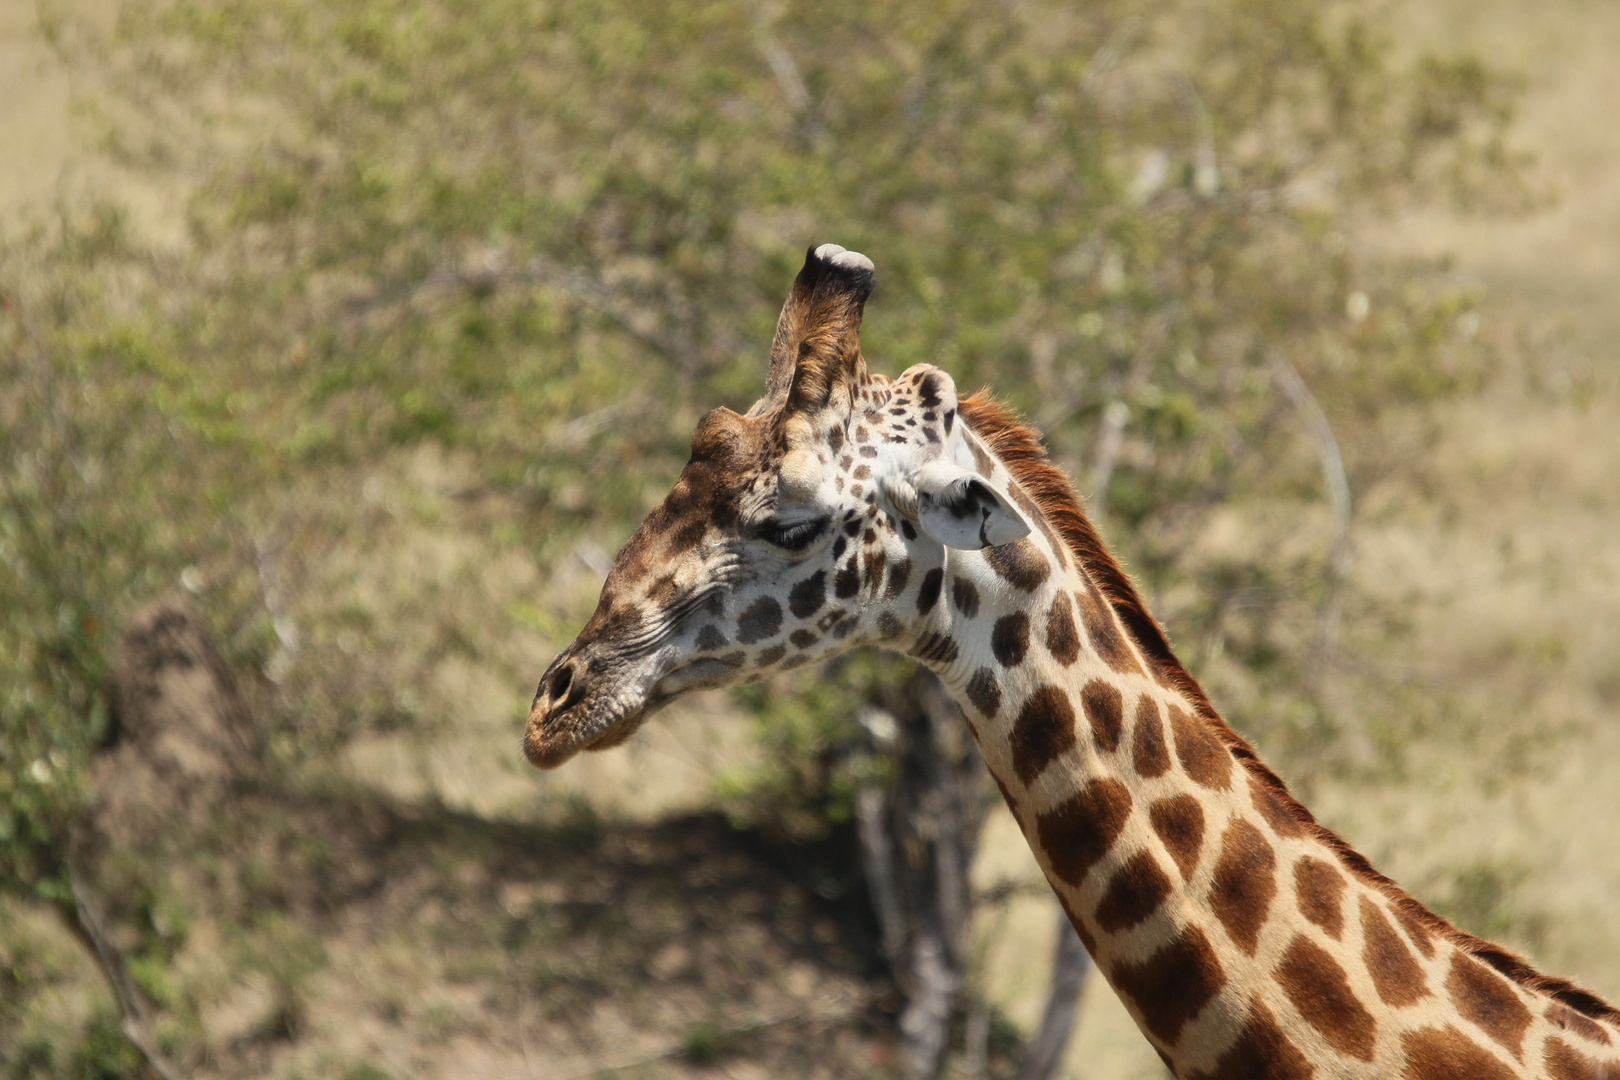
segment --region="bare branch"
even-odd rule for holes
[[[1352,571],[1352,556],[1349,539],[1352,508],[1350,488],[1340,448],[1327,417],[1306,383],[1281,350],[1272,347],[1268,351],[1273,379],[1283,394],[1299,412],[1318,455],[1333,515],[1334,529],[1330,567],[1329,597],[1320,622],[1318,649],[1325,656],[1331,654],[1336,647],[1341,611],[1341,591]]]
[[[1066,914],[1060,908],[1050,992],[1039,1029],[1026,1047],[1024,1058],[1017,1075],[1018,1080],[1050,1080],[1055,1075],[1073,1030],[1080,993],[1091,966],[1090,958]]]
[[[907,920],[900,899],[899,872],[886,821],[887,808],[883,790],[874,786],[864,787],[856,796],[855,808],[864,872],[879,923],[884,951],[893,971],[899,976],[905,969],[904,963]]]
[[[812,143],[818,143],[826,139],[827,133],[813,110],[813,99],[794,59],[775,34],[772,19],[761,9],[756,6],[754,22],[754,42],[769,68],[795,123],[806,140]]]
[[[75,903],[75,931],[91,945],[100,966],[119,1003],[124,1018],[121,1029],[126,1039],[140,1054],[149,1070],[162,1080],[179,1080],[179,1075],[156,1050],[150,1038],[147,1010],[142,996],[129,975],[121,954],[106,931],[104,922],[70,857],[67,868],[70,887]]]
[[[1184,73],[1179,76],[1180,88],[1194,127],[1194,189],[1198,195],[1207,198],[1216,194],[1219,189],[1219,173],[1215,146],[1213,120],[1207,107],[1192,81]]]
[[[605,318],[637,342],[673,361],[686,375],[699,372],[703,350],[694,335],[682,325],[694,322],[690,307],[678,296],[665,297],[661,306],[668,312],[635,298],[589,274],[560,266],[539,255],[519,264],[507,264],[501,255],[491,255],[475,267],[441,266],[414,280],[388,285],[347,305],[350,318],[396,304],[409,304],[438,291],[480,291],[526,284],[542,284],[553,288]],[[738,345],[723,334],[719,345],[727,349]]]
[[[726,1036],[737,1037],[755,1034],[770,1029],[805,1023],[824,1023],[845,1020],[865,1005],[865,1001],[851,1001],[847,995],[841,995],[823,1008],[779,1015],[740,1025],[725,1031]],[[584,1070],[557,1076],[549,1080],[583,1080],[636,1069],[682,1056],[688,1052],[687,1046],[683,1044],[670,1047],[653,1054],[611,1065],[590,1067]]]
[[[1117,462],[1130,412],[1129,401],[1139,393],[1153,367],[1153,362],[1163,344],[1179,305],[1172,304],[1154,315],[1145,328],[1144,340],[1138,344],[1124,378],[1115,396],[1104,409],[1092,471],[1088,479],[1090,498],[1097,512],[1106,512],[1106,490]]]

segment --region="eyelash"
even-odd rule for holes
[[[760,535],[774,545],[790,550],[797,551],[808,547],[823,531],[826,524],[824,520],[818,519],[805,522],[786,524],[774,520],[764,523],[760,528]]]

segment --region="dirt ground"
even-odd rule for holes
[[[1437,209],[1365,224],[1362,240],[1370,258],[1448,257],[1453,279],[1484,286],[1492,328],[1536,341],[1533,365],[1511,361],[1484,394],[1449,407],[1426,483],[1359,507],[1354,542],[1358,582],[1374,596],[1403,604],[1416,628],[1401,676],[1414,686],[1460,687],[1476,718],[1523,735],[1505,743],[1483,737],[1473,757],[1446,743],[1401,779],[1315,778],[1301,792],[1321,818],[1419,896],[1473,917],[1472,929],[1530,951],[1543,967],[1620,1000],[1620,630],[1620,178],[1620,6],[1608,0],[1413,0],[1390,8],[1391,26],[1404,50],[1471,48],[1527,79],[1514,143],[1536,155],[1544,203],[1518,218],[1474,217]],[[625,753],[592,756],[554,777],[533,778],[517,767],[511,731],[492,720],[424,763],[420,748],[380,737],[353,748],[350,777],[393,800],[441,798],[450,808],[427,824],[384,816],[376,827],[388,843],[428,851],[449,877],[439,885],[405,871],[376,885],[376,906],[334,905],[330,957],[311,1023],[326,1024],[356,994],[380,1000],[388,983],[425,968],[390,966],[411,931],[377,919],[421,920],[464,897],[481,897],[489,919],[466,930],[495,942],[543,908],[551,919],[596,917],[605,902],[533,893],[536,860],[559,860],[582,896],[650,888],[649,913],[677,918],[669,890],[710,889],[745,907],[739,923],[767,936],[762,910],[785,902],[815,935],[814,901],[786,876],[743,887],[723,828],[707,817],[632,827],[591,859],[557,834],[512,835],[469,815],[528,816],[586,797],[606,819],[640,821],[705,809],[711,778],[736,741],[720,702],[702,700],[653,724]],[[177,236],[181,197],[101,164],[74,118],[73,82],[32,35],[33,0],[0,1],[0,217],[65,191],[110,190],[133,206],[138,223],[158,237]],[[512,1023],[543,1009],[540,1000],[462,1001],[455,973],[429,972],[408,1020],[444,1036],[395,1049],[399,1075],[428,1075],[453,1056],[499,1075],[538,1052],[479,1011]],[[757,948],[728,951],[726,972],[781,962],[780,990],[748,1014],[763,1021],[796,1010],[811,1019],[772,1038],[761,1071],[815,1045],[821,1009],[852,1009],[863,984],[845,968],[825,969],[762,935]],[[1015,1022],[1032,1025],[1042,1001],[1053,921],[1050,902],[1036,892],[985,923],[986,986]],[[1162,1077],[1162,1068],[1101,980],[1091,980],[1067,1071],[1082,1078]],[[987,828],[979,882],[1033,879],[1033,861],[1004,813]],[[653,980],[636,1009],[657,1012],[660,986],[687,978],[693,957],[628,954],[600,961]],[[387,1013],[332,1039],[329,1055],[389,1044]],[[621,1045],[636,1018],[602,1012],[585,1025],[599,1049]],[[469,845],[510,860],[511,874],[499,879],[460,857]],[[594,1056],[583,1046],[552,1068],[510,1074],[560,1076]],[[653,1057],[661,1048],[646,1040],[620,1046],[628,1057]],[[675,1016],[662,1026],[690,1034],[705,1017]],[[319,1074],[321,1060],[261,1062]],[[686,834],[716,841],[702,857],[684,846]],[[847,1047],[850,1061],[882,1049],[875,1041]],[[494,964],[499,948],[467,953]],[[509,687],[479,687],[496,702]],[[481,712],[505,718],[510,701]]]

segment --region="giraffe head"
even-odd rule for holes
[[[590,621],[543,675],[529,713],[524,750],[535,766],[553,768],[581,749],[604,749],[624,741],[655,710],[689,691],[743,683],[774,669],[797,667],[862,643],[908,644],[921,633],[941,587],[944,548],[977,549],[1013,541],[1030,532],[1030,522],[988,456],[967,438],[952,378],[932,365],[918,365],[893,380],[868,373],[857,342],[862,311],[873,284],[873,264],[862,254],[825,244],[810,251],[782,311],[774,340],[765,395],[744,416],[720,407],[702,418],[693,436],[690,459],[670,494],[650,513],[616,558]]]

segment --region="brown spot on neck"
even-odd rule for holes
[[[1252,1001],[1242,1030],[1236,1042],[1221,1056],[1213,1072],[1193,1072],[1188,1080],[1308,1080],[1316,1074],[1315,1068],[1281,1030],[1270,1010],[1257,996]]]
[[[1275,973],[1278,982],[1303,1017],[1340,1054],[1370,1062],[1374,1055],[1376,1024],[1372,1016],[1351,990],[1345,971],[1329,953],[1303,936],[1296,936],[1285,953]]]
[[[1104,778],[1091,781],[1074,795],[1037,818],[1035,838],[1054,875],[1070,886],[1078,887],[1092,867],[1109,852],[1130,815],[1133,803],[1129,790],[1117,780]]]
[[[1404,1007],[1429,995],[1424,973],[1382,912],[1368,895],[1360,897],[1360,918],[1363,937],[1363,959],[1376,990],[1384,1003],[1394,1007]]]
[[[1066,692],[1052,685],[1038,687],[1027,699],[1020,710],[1009,739],[1014,768],[1021,782],[1028,786],[1058,757],[1074,748],[1076,742],[1074,709]]]
[[[1174,735],[1176,754],[1188,776],[1200,785],[1216,790],[1227,790],[1231,785],[1232,759],[1226,748],[1213,732],[1206,729],[1199,720],[1175,704],[1169,707],[1170,724]]]
[[[1516,1080],[1515,1073],[1491,1054],[1455,1028],[1449,1026],[1442,1028],[1425,1028],[1403,1034],[1401,1042],[1406,1057],[1401,1080]]]
[[[1133,734],[1133,766],[1141,777],[1150,779],[1164,774],[1171,767],[1158,705],[1152,698],[1145,694],[1139,698],[1136,711]]]
[[[969,619],[975,618],[979,610],[980,603],[978,590],[971,581],[961,577],[954,577],[952,583],[951,595],[954,605],[961,612],[963,616]]]
[[[1544,1013],[1544,1018],[1557,1027],[1574,1033],[1587,1040],[1609,1046],[1612,1040],[1603,1027],[1590,1018],[1559,1002],[1555,1001],[1548,1006]]]
[[[1612,1063],[1600,1063],[1578,1051],[1556,1036],[1550,1036],[1543,1040],[1542,1050],[1543,1064],[1550,1080],[1620,1080],[1620,1065]]]
[[[1205,826],[1203,810],[1197,800],[1190,795],[1182,794],[1156,800],[1149,809],[1150,823],[1176,864],[1184,880],[1190,878],[1197,866],[1200,857]]]
[[[1227,978],[1213,948],[1201,929],[1187,926],[1179,935],[1141,963],[1119,963],[1110,973],[1113,987],[1134,1005],[1147,1031],[1163,1043],[1174,1045],[1186,1024],[1195,1018],[1226,984]]]
[[[966,693],[973,706],[988,719],[994,718],[998,713],[1002,697],[1001,691],[993,671],[986,667],[979,667],[966,684]]]
[[[1117,688],[1100,680],[1094,679],[1087,682],[1081,692],[1082,706],[1092,728],[1096,747],[1106,752],[1112,752],[1118,748],[1122,736],[1123,706],[1121,695]]]
[[[1004,667],[1014,667],[1022,662],[1028,651],[1030,638],[1028,617],[1022,612],[1015,612],[995,620],[991,638],[992,653]]]
[[[951,636],[929,631],[921,635],[908,653],[913,657],[936,667],[945,667],[955,661],[959,654],[959,647]]]
[[[1065,666],[1072,665],[1079,656],[1080,641],[1072,609],[1072,600],[1066,591],[1058,591],[1049,610],[1046,622],[1046,649],[1059,664]]]
[[[1123,674],[1140,673],[1141,669],[1132,650],[1115,623],[1113,616],[1094,586],[1087,582],[1086,588],[1080,591],[1077,597],[1087,638],[1092,648],[1112,669]]]
[[[1161,905],[1171,892],[1171,882],[1151,853],[1143,851],[1130,858],[1113,875],[1098,906],[1095,920],[1104,932],[1115,933],[1128,929],[1148,919]]]
[[[1221,851],[1215,866],[1210,888],[1209,902],[1212,910],[1233,941],[1244,953],[1253,956],[1272,901],[1277,893],[1275,856],[1271,846],[1257,828],[1245,820],[1237,819],[1230,824],[1222,838]]]
[[[926,572],[920,585],[917,600],[917,607],[920,615],[927,615],[933,608],[938,601],[943,582],[943,569],[936,567]]]
[[[1306,855],[1295,863],[1295,880],[1297,899],[1301,914],[1309,921],[1321,927],[1328,936],[1336,940],[1340,939],[1343,928],[1342,898],[1347,884],[1343,874],[1328,862]]]
[[[1515,990],[1503,977],[1458,950],[1453,955],[1445,989],[1462,1016],[1472,1022],[1516,1057],[1522,1060],[1524,1035],[1532,1020],[1532,1015]]]
[[[997,574],[1021,591],[1031,592],[1047,579],[1051,571],[1049,561],[1027,536],[1018,540],[996,546],[983,549],[985,559]]]
[[[897,599],[902,593],[909,579],[911,568],[911,564],[909,559],[902,558],[890,564],[885,592],[885,598],[889,600]],[[902,521],[902,528],[908,524]]]
[[[1428,931],[1416,914],[1404,905],[1396,905],[1393,910],[1397,920],[1424,958],[1432,958],[1435,954],[1435,948]]]
[[[1276,835],[1283,837],[1298,837],[1306,834],[1308,822],[1287,806],[1280,795],[1264,777],[1251,774],[1249,780],[1253,805]]]

